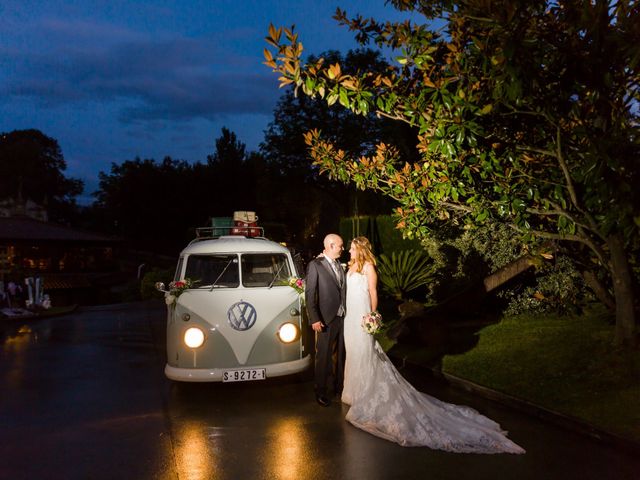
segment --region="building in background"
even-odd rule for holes
[[[86,304],[104,303],[110,288],[124,281],[117,257],[121,242],[117,239],[48,222],[45,209],[29,201],[23,203],[6,200],[0,203],[0,280],[5,286],[12,281],[24,287],[24,279],[30,277],[38,277],[42,278],[45,293],[49,294],[53,305]]]

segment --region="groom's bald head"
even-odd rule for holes
[[[342,238],[338,235],[333,233],[327,235],[324,239],[323,245],[324,245],[324,255],[330,258],[335,259],[339,258],[342,252],[343,248],[343,242]]]

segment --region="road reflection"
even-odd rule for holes
[[[33,332],[30,326],[26,325],[22,325],[4,337],[1,349],[3,360],[12,362],[12,368],[7,372],[6,381],[6,389],[16,389],[20,387],[25,377],[25,372],[27,364],[27,354],[29,347],[32,342],[37,342],[37,333]]]
[[[179,429],[176,433],[176,450],[175,450],[177,469],[180,478],[192,480],[201,480],[215,478],[212,474],[218,471],[219,467],[217,460],[216,450],[218,451],[216,443],[217,442],[216,435],[209,435],[205,426],[194,421],[190,421],[180,425]]]
[[[309,445],[310,440],[304,426],[302,418],[282,418],[272,427],[268,433],[269,438],[273,438],[270,446],[270,454],[265,458],[268,470],[274,473],[274,477],[283,480],[290,480],[304,478],[309,476],[304,474],[305,467],[308,468],[308,463],[306,457],[306,450],[304,447]]]

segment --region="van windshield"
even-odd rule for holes
[[[256,253],[254,254],[243,254],[241,258],[242,278],[242,282],[245,287],[265,287],[282,285],[290,278],[291,274],[286,254],[270,253]]]
[[[210,287],[221,287],[234,288],[239,286],[238,258],[236,254],[216,254],[214,255],[190,255],[187,260],[187,264],[185,274],[185,278],[189,278],[197,282],[197,288]]]

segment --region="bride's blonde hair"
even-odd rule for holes
[[[366,262],[376,265],[376,260],[372,252],[371,244],[367,238],[363,236],[359,236],[352,239],[352,244],[355,248],[355,256],[349,262],[349,266],[354,265],[357,272],[361,272]]]

